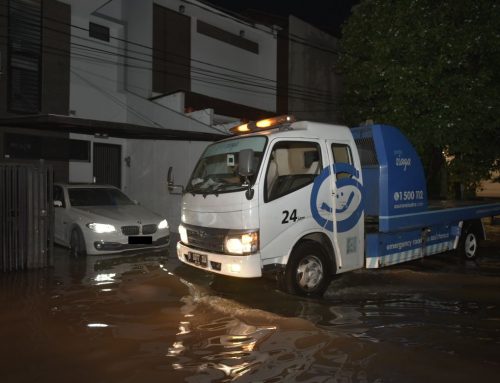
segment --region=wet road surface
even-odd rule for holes
[[[361,270],[334,278],[323,299],[305,299],[287,295],[277,290],[271,280],[231,280],[213,276],[179,264],[173,251],[104,256],[72,259],[64,248],[57,248],[54,269],[0,275],[0,382],[199,382],[222,381],[256,382],[447,382],[498,381],[500,372],[500,226],[489,228],[490,240],[482,251],[483,257],[477,262],[464,262],[451,253],[381,270]]]

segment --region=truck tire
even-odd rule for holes
[[[283,287],[287,293],[304,296],[322,296],[329,284],[331,274],[330,265],[324,250],[320,245],[313,241],[305,241],[300,243],[293,249],[285,270]]]
[[[474,231],[466,231],[461,235],[458,246],[459,254],[463,257],[468,260],[472,260],[477,258],[478,254],[479,239],[477,235]]]
[[[70,253],[73,257],[77,257],[86,256],[87,252],[86,251],[86,247],[84,239],[80,229],[76,227],[72,229],[70,237]]]

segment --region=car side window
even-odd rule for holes
[[[313,142],[283,141],[274,145],[267,168],[265,187],[265,201],[266,203],[302,188],[312,183],[314,179],[320,172],[322,168],[320,148],[318,144]]]
[[[53,191],[53,200],[56,201],[61,201],[62,203],[62,207],[65,207],[65,203],[63,190],[62,187],[58,186],[54,186]]]
[[[341,144],[335,143],[331,145],[334,162],[335,164],[340,163],[345,163],[353,165],[353,159],[352,154],[350,148],[347,144]],[[344,172],[336,172],[336,179],[338,180],[351,177],[350,173]]]

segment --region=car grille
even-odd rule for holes
[[[157,230],[157,225],[155,224],[148,224],[142,226],[142,234],[146,234],[144,235],[150,234],[154,234]]]
[[[225,238],[229,231],[228,229],[221,229],[201,227],[189,225],[184,225],[186,228],[188,239],[189,246],[190,246],[204,250],[209,251],[220,253],[224,253],[224,242]]]
[[[139,231],[140,227],[138,226],[122,226],[121,229],[123,235],[129,236],[134,235],[138,235],[140,230]]]
[[[141,227],[139,226],[133,225],[135,226],[122,226],[121,228],[122,234],[128,236],[135,235],[139,235]],[[148,224],[142,226],[142,234],[145,235],[150,235],[156,233],[157,229],[157,225],[155,224]]]

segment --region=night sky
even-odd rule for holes
[[[361,0],[318,0],[314,1],[298,0],[254,0],[250,1],[218,0],[206,0],[206,2],[211,3],[215,5],[250,17],[256,14],[260,16],[260,20],[267,15],[272,16],[277,16],[278,19],[286,20],[287,15],[291,14],[314,25],[319,28],[338,37],[341,35],[341,27],[345,20],[349,17],[352,6]]]

